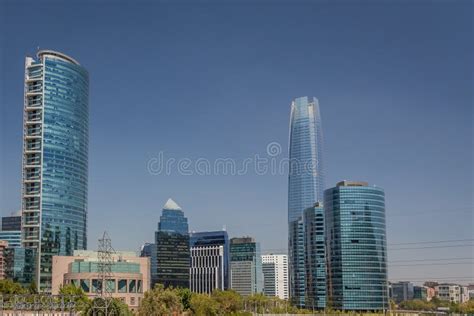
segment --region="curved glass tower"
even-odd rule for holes
[[[291,105],[289,140],[289,153],[290,165],[289,169],[288,210],[289,240],[290,296],[292,303],[301,307],[305,307],[305,262],[303,213],[305,209],[312,207],[317,202],[322,202],[323,198],[324,183],[323,162],[322,158],[323,152],[323,139],[319,104],[316,98],[301,97],[294,100]]]
[[[376,187],[370,187],[364,182],[341,181],[336,187],[325,190],[325,211],[328,273],[328,303],[335,309],[344,310],[380,311],[388,308],[389,301],[387,287],[386,227],[385,220],[385,202],[383,189]]]
[[[22,242],[25,247],[35,249],[37,254],[36,275],[36,283],[41,291],[49,292],[51,288],[52,255],[72,255],[74,249],[87,249],[87,195],[88,173],[88,99],[89,81],[87,71],[72,58],[61,53],[44,49],[37,53],[37,61],[27,56],[25,64],[24,129],[22,197]]]

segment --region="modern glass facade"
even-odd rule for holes
[[[389,304],[387,282],[386,232],[384,191],[380,188],[370,187],[364,182],[358,182],[342,181],[336,187],[326,190],[324,202],[326,227],[328,274],[328,305],[336,309],[345,310],[356,310],[371,311],[387,309]]]
[[[150,259],[150,272],[151,284],[155,284],[156,282],[156,278],[157,268],[156,263],[157,265],[157,260],[156,256],[157,254],[156,245],[153,243],[145,243],[142,247],[140,253],[140,257],[149,257]]]
[[[232,238],[230,242],[230,267],[231,289],[235,290],[238,293],[245,296],[263,292],[263,279],[262,260],[260,252],[260,244],[250,237],[244,237],[240,238]]]
[[[305,210],[304,217],[305,244],[306,256],[305,260],[306,270],[306,307],[313,309],[324,309],[326,306],[326,257],[324,217],[324,209],[321,203],[317,202],[314,206]]]
[[[20,284],[25,287],[29,286],[34,279],[35,265],[35,253],[34,249],[28,249],[21,247],[17,247],[13,248],[9,248],[5,249],[4,257],[5,267],[5,277],[14,281]]]
[[[305,254],[304,245],[304,232],[297,229],[304,229],[302,222],[303,213],[305,209],[313,206],[315,202],[323,200],[324,181],[323,164],[323,139],[319,104],[316,98],[301,97],[294,100],[291,105],[289,140],[289,157],[290,161],[289,168],[288,208],[289,242],[290,297],[293,304],[301,307],[305,307],[305,269],[304,258]]]
[[[37,250],[36,281],[41,291],[51,292],[52,255],[72,255],[74,249],[85,249],[87,245],[87,193],[88,171],[88,97],[89,81],[87,71],[75,60],[61,53],[44,50],[37,53],[38,61],[27,56],[25,67],[24,132],[22,200],[22,234],[23,246]]]
[[[21,231],[21,216],[5,216],[7,217],[2,217],[2,221],[1,228],[2,231]]]
[[[0,231],[0,240],[4,240],[8,242],[8,247],[11,248],[21,247],[22,243],[21,242],[21,231],[19,230],[17,231]]]
[[[229,255],[230,251],[228,235],[226,231],[210,231],[208,232],[194,232],[190,233],[190,248],[198,248],[214,246],[222,246],[223,250],[223,280],[223,289],[229,289]]]
[[[158,230],[155,234],[156,256],[156,283],[162,284],[166,287],[171,286],[185,288],[189,288],[190,262],[190,251],[188,225],[187,219],[181,209],[173,200],[169,199],[163,208],[163,212],[158,225]]]

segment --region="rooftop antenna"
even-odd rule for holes
[[[221,230],[226,231],[226,225],[224,223],[223,228],[223,229]]]

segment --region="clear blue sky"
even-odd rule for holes
[[[325,136],[325,162],[328,187],[342,179],[365,180],[386,190],[388,244],[473,238],[473,138],[472,87],[473,57],[472,4],[468,2],[427,1],[375,2],[296,2],[229,2],[198,1],[177,3],[145,1],[122,3],[114,2],[4,1],[0,2],[1,56],[1,180],[0,211],[7,214],[20,208],[21,153],[24,56],[35,54],[36,46],[61,51],[80,61],[90,72],[90,125],[89,230],[90,248],[94,248],[103,229],[108,230],[115,248],[136,250],[144,241],[152,241],[163,205],[170,196],[182,206],[193,230],[221,229],[224,224],[231,236],[247,234],[256,237],[266,250],[286,248],[287,177],[283,175],[206,176],[150,175],[146,163],[161,151],[172,157],[194,159],[228,157],[240,160],[259,154],[264,155],[269,142],[280,142],[286,157],[290,103],[294,97],[309,95],[319,98]],[[413,279],[473,276],[472,260],[467,264],[400,266],[400,260],[474,257],[472,241],[467,241],[468,246],[409,250],[394,250],[403,247],[427,247],[453,244],[390,245],[391,278]]]

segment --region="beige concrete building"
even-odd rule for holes
[[[5,255],[5,250],[8,246],[8,242],[4,240],[0,240],[0,280],[6,279],[5,278],[5,260],[4,253]]]
[[[119,298],[124,302],[133,310],[137,309],[144,295],[144,292],[150,289],[150,262],[148,257],[138,257],[134,252],[116,252],[113,256],[113,260],[111,277],[105,282],[108,290],[112,293],[112,297]],[[58,294],[61,286],[67,284],[73,284],[78,287],[82,288],[85,293],[91,298],[96,297],[96,293],[101,287],[101,283],[98,272],[98,259],[97,252],[92,251],[76,250],[73,256],[54,256],[52,267],[52,295]]]

